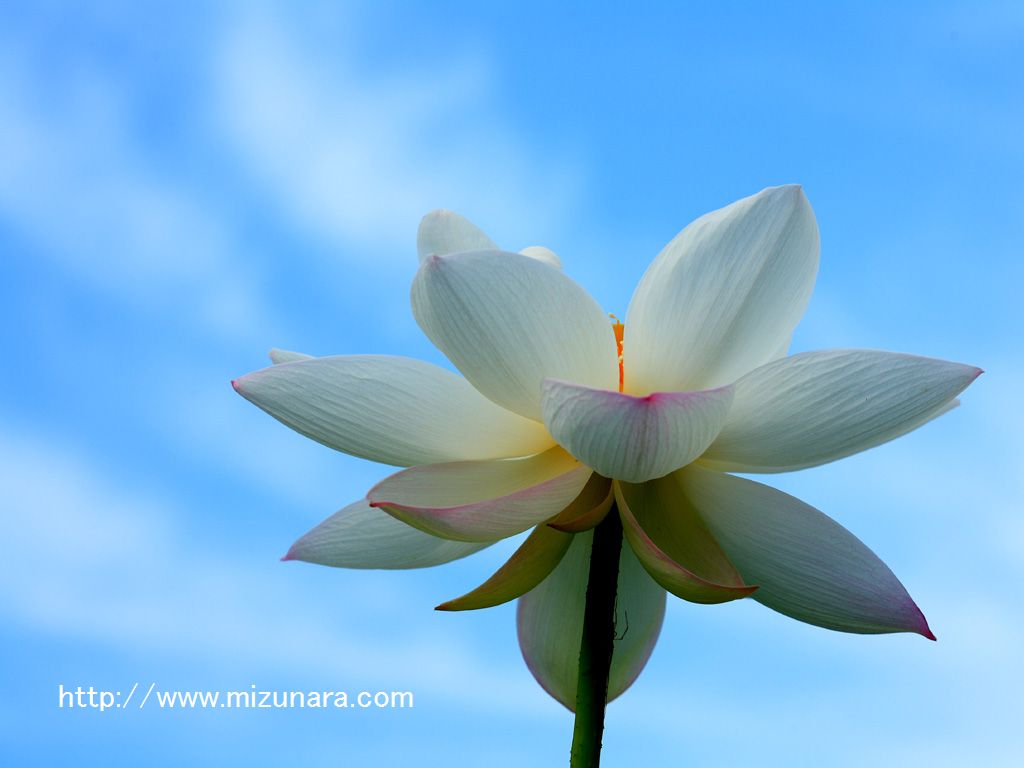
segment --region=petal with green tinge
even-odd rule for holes
[[[596,527],[605,517],[614,501],[614,496],[610,479],[594,473],[580,494],[564,509],[555,517],[546,524],[552,528],[569,533],[579,533]]]
[[[536,528],[511,557],[496,573],[480,586],[463,596],[437,606],[437,610],[455,611],[488,608],[504,603],[521,596],[541,583],[559,563],[572,542],[572,535],[555,530],[545,525],[541,525]]]
[[[674,479],[670,477],[637,485],[616,482],[614,486],[625,537],[643,566],[655,581],[674,595],[694,603],[716,604],[746,597],[756,590],[757,586],[746,583],[694,509],[687,503]]]

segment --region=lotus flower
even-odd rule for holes
[[[614,508],[624,529],[615,606],[617,626],[607,699],[625,692],[642,670],[660,634],[667,594],[709,605],[748,597],[802,622],[853,633],[915,632],[934,640],[924,616],[890,569],[851,533],[814,508],[780,491],[730,473],[777,473],[817,466],[875,446],[911,431],[959,404],[955,398],[982,372],[976,367],[903,354],[868,350],[835,350],[786,355],[792,334],[810,298],[818,266],[819,236],[813,211],[799,186],[773,187],[695,220],[667,245],[648,268],[632,298],[623,327],[562,271],[558,258],[544,247],[504,253],[480,229],[453,213],[438,210],[424,218],[417,235],[420,266],[412,287],[412,310],[421,328],[463,376],[415,359],[371,355],[316,358],[274,350],[275,365],[232,382],[239,393],[284,424],[336,450],[403,468],[299,539],[284,558],[349,568],[418,568],[453,561],[532,528],[512,558],[481,586],[438,607],[447,610],[484,608],[518,598],[518,634],[524,658],[540,685],[568,708],[575,706],[586,586],[595,526]]]

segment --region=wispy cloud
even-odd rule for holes
[[[495,105],[491,69],[479,54],[443,51],[426,66],[415,69],[374,67],[361,60],[357,34],[350,33],[328,46],[300,39],[288,18],[254,11],[227,30],[217,72],[219,87],[214,94],[226,142],[268,197],[305,232],[316,233],[327,242],[367,256],[397,253],[408,259],[411,237],[420,216],[436,207],[457,208],[483,220],[501,221],[520,237],[534,237],[553,226],[574,199],[578,173],[565,159],[542,157],[527,149]]]
[[[192,327],[233,337],[253,331],[265,323],[266,311],[249,271],[237,269],[237,255],[242,251],[230,224],[200,192],[154,162],[141,132],[132,99],[113,74],[94,67],[45,74],[33,65],[33,57],[14,47],[0,61],[0,110],[3,140],[0,144],[0,212],[5,222],[35,249],[89,289],[116,298],[132,311],[170,312]]]
[[[0,482],[5,490],[5,509],[0,528],[7,553],[1,565],[0,601],[6,621],[28,633],[78,639],[99,649],[127,652],[146,659],[152,670],[164,668],[170,660],[200,661],[242,676],[293,680],[342,680],[352,684],[400,684],[434,700],[463,699],[477,707],[531,709],[539,700],[525,674],[510,674],[511,666],[493,669],[452,629],[418,627],[415,643],[402,632],[404,617],[427,609],[414,590],[399,592],[377,585],[380,574],[348,574],[358,583],[344,615],[322,610],[323,599],[304,593],[302,580],[284,576],[285,566],[256,558],[245,535],[235,542],[239,557],[232,557],[220,546],[203,545],[210,535],[196,529],[175,502],[113,477],[62,443],[0,432]],[[363,621],[347,621],[345,615],[377,616],[391,631]],[[459,680],[473,680],[473,685],[451,685]]]

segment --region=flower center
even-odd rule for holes
[[[623,349],[624,325],[614,314],[610,314],[610,317],[613,321],[613,330],[617,347],[617,355],[619,371],[619,392],[624,392],[624,370]]]

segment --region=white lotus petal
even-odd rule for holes
[[[281,364],[291,362],[295,362],[314,359],[312,355],[276,348],[272,348],[269,352],[269,357],[273,364]]]
[[[863,633],[916,632],[934,640],[924,616],[891,570],[867,547],[835,521],[800,500],[756,482],[690,466],[677,473],[683,492],[698,510],[706,524],[746,582],[759,585],[751,598],[797,620],[840,631]]]
[[[541,383],[548,377],[599,388],[618,389],[617,345],[607,316],[585,291],[562,272],[535,259],[512,253],[493,252],[458,253],[445,257],[431,257],[422,264],[412,287],[413,313],[424,332],[480,392],[498,404],[524,416],[540,420]]]
[[[473,461],[412,467],[387,478],[370,490],[367,497],[373,506],[380,507],[401,520],[434,535],[461,541],[489,541],[514,535],[556,515],[579,495],[593,472],[557,446],[544,453],[527,458],[491,461]]]
[[[703,465],[725,471],[752,472],[775,472],[793,470],[822,464],[868,449],[911,431],[951,408],[955,397],[982,372],[978,368],[934,359],[872,350],[835,350],[799,354],[759,367],[736,382],[734,401],[723,429],[700,461]]]
[[[772,361],[784,358],[788,355],[792,342],[792,336],[787,336],[784,340],[768,358],[768,361]]]
[[[421,262],[433,255],[441,256],[462,251],[497,250],[498,246],[481,230],[459,214],[446,210],[435,210],[422,218],[417,235],[417,245],[418,255]]]
[[[541,686],[557,700],[573,711],[575,707],[584,608],[593,531],[575,534],[573,543],[556,569],[539,585],[520,599],[517,611],[517,624],[520,647],[527,665]],[[618,594],[616,601],[616,634],[609,681],[608,701],[614,699],[630,687],[647,662],[659,635],[665,611],[666,592],[649,577],[629,547],[624,541],[619,566]]]
[[[471,543],[451,541],[427,534],[396,519],[382,510],[372,508],[365,499],[347,506],[324,521],[297,540],[283,559],[296,560],[336,567],[367,569],[408,569],[434,566],[461,558],[487,547],[493,542]]]
[[[576,457],[602,475],[631,482],[641,482],[662,476],[689,463],[701,455],[714,439],[725,422],[733,395],[731,386],[707,391],[655,393],[641,398],[616,392],[589,388],[548,379],[543,383],[542,410],[545,423],[554,439]]]
[[[562,263],[560,259],[554,252],[547,248],[542,246],[530,246],[521,250],[520,254],[533,258],[560,269],[562,268]]]
[[[277,365],[246,375],[232,383],[240,394],[297,432],[338,450],[382,463],[404,466],[470,459],[481,459],[528,455],[548,449],[553,442],[541,425],[504,410],[482,396],[463,378],[431,364],[406,358],[367,355],[326,357]]]
[[[817,270],[819,246],[818,231],[811,207],[799,186],[773,187],[695,220],[667,245],[645,273],[632,298],[626,319],[624,345],[626,391],[634,394],[707,389],[730,383],[772,358],[794,330],[809,300]]]

